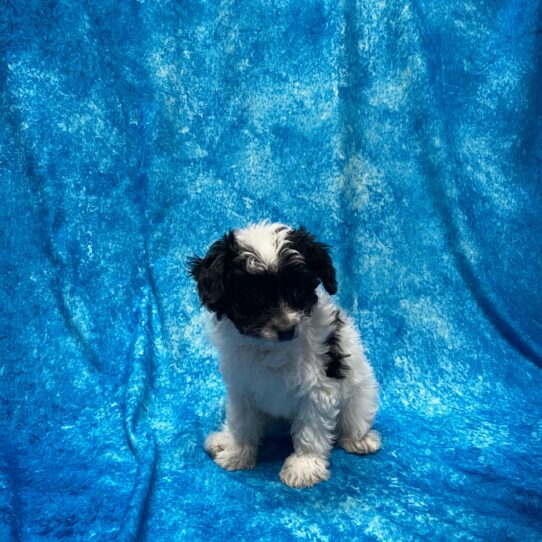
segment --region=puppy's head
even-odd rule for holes
[[[281,224],[270,224],[265,222],[230,232],[211,246],[204,258],[193,257],[189,262],[190,271],[197,283],[199,296],[204,306],[216,313],[218,320],[225,316],[231,320],[239,332],[244,335],[274,341],[287,341],[296,338],[301,320],[309,316],[318,299],[315,289],[321,283],[329,294],[335,294],[337,290],[335,272],[327,246],[319,242],[303,227],[295,230]]]

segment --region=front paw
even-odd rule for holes
[[[218,465],[229,471],[252,469],[256,466],[256,450],[254,446],[248,445],[241,445],[236,441],[231,433],[227,431],[210,433],[205,442],[205,449]]]
[[[381,438],[379,433],[374,430],[370,430],[361,438],[356,439],[347,437],[340,440],[339,445],[346,451],[350,453],[361,454],[365,454],[374,453],[380,449],[381,443]]]
[[[322,481],[329,479],[330,475],[328,468],[328,461],[320,456],[314,455],[298,455],[294,453],[287,458],[284,463],[281,470],[280,475],[281,480],[288,486],[294,488],[303,488],[313,486]]]

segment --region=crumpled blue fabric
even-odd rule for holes
[[[0,3],[0,540],[23,540],[275,540],[510,540],[542,540],[542,10],[538,0],[471,1],[397,0],[288,1],[16,2]],[[332,451],[332,479],[310,490],[290,490],[278,480],[280,465],[292,447],[288,439],[265,441],[256,470],[231,474],[220,469],[203,453],[202,441],[223,419],[225,390],[218,371],[217,354],[203,334],[204,315],[184,264],[227,230],[263,219],[305,226],[332,247],[339,280],[337,300],[357,322],[381,386],[381,407],[376,426],[383,436],[383,449],[369,458]]]

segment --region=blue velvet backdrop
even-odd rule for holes
[[[6,0],[0,3],[0,281],[0,540],[325,540],[542,540],[542,10],[536,0],[328,0],[55,2]],[[204,453],[201,442],[223,417],[224,389],[217,368],[217,358],[202,331],[203,314],[184,266],[187,255],[200,253],[225,230],[265,218],[307,227],[332,246],[340,284],[338,300],[356,319],[382,387],[382,407],[376,424],[384,439],[380,453],[362,458],[333,451],[331,481],[309,490],[292,490],[279,483],[278,472],[291,444],[282,440],[267,443],[254,472],[222,472]]]

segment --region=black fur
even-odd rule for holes
[[[204,258],[194,257],[189,259],[188,264],[190,273],[197,283],[198,291],[202,304],[211,311],[216,313],[219,319],[226,313],[227,299],[225,284],[227,280],[227,273],[234,255],[234,250],[235,240],[233,231],[231,231],[221,239],[212,244]]]
[[[248,273],[241,267],[237,267],[234,263],[228,282],[228,290],[231,294],[231,305],[226,309],[226,314],[244,335],[257,336],[260,329],[264,327],[273,316],[275,312],[280,310],[280,301],[284,300],[293,308],[309,313],[318,300],[315,290],[318,284],[318,280],[314,275],[300,266],[279,266],[279,271],[275,273],[267,272],[262,272],[254,274]]]
[[[344,354],[340,349],[340,342],[338,334],[340,328],[344,325],[344,321],[340,317],[338,310],[335,315],[335,319],[333,325],[334,328],[324,343],[327,348],[326,355],[326,376],[330,378],[339,379],[345,378],[348,367],[343,361],[350,354]]]
[[[288,238],[291,242],[294,249],[298,251],[304,258],[307,264],[307,267],[314,271],[318,276],[327,292],[332,295],[337,292],[337,288],[336,275],[329,252],[330,250],[326,244],[318,242],[313,235],[308,232],[302,225],[299,229],[293,230],[288,234]]]

